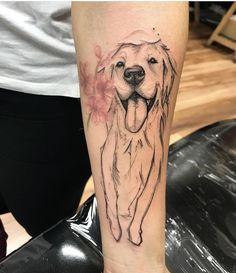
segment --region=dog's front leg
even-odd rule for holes
[[[106,141],[104,145],[101,149],[101,162],[102,178],[102,182],[105,200],[106,206],[106,215],[109,222],[111,232],[116,241],[120,240],[122,232],[118,216],[117,207],[117,197],[116,182],[114,178],[113,169],[113,165],[114,155],[116,144],[116,136],[115,132],[111,129],[107,137]]]
[[[154,160],[151,167],[150,172],[147,183],[137,199],[136,204],[134,211],[134,216],[132,220],[128,229],[128,233],[129,239],[132,243],[136,245],[140,245],[141,244],[143,240],[142,235],[142,227],[143,221],[148,211],[153,199],[157,187],[160,180],[161,174],[161,159],[159,162],[155,162],[155,160]]]

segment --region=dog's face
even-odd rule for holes
[[[168,68],[171,70],[171,64],[166,51],[158,42],[154,43],[144,43],[140,45],[125,44],[119,48],[112,58],[112,77],[114,85],[116,89],[118,99],[125,113],[125,126],[128,131],[135,133],[141,129],[147,118],[149,113],[159,102],[160,97],[163,93],[164,83]]]

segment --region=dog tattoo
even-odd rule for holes
[[[143,221],[148,211],[161,178],[162,165],[164,155],[163,138],[168,112],[170,95],[176,75],[175,62],[171,57],[169,50],[161,41],[158,34],[137,30],[126,37],[113,49],[104,56],[99,46],[95,46],[95,55],[98,60],[95,74],[88,73],[88,63],[80,64],[80,78],[81,86],[86,98],[86,104],[89,112],[88,125],[92,121],[95,125],[101,123],[106,124],[107,134],[104,144],[101,148],[101,177],[106,207],[106,214],[112,235],[117,242],[122,238],[127,239],[133,244],[138,246],[143,242],[142,229]]]

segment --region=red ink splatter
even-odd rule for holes
[[[86,95],[91,95],[93,92],[93,78],[92,74],[89,74],[88,71],[88,67],[87,63],[82,63],[80,64],[79,73],[79,78],[81,87]]]
[[[89,110],[91,120],[95,125],[106,122],[108,119],[108,114],[115,92],[115,88],[112,79],[110,79],[110,75],[106,74],[105,67],[110,63],[111,59],[112,53],[108,53],[105,59],[102,55],[101,47],[97,45],[94,50],[96,58],[98,58],[97,71],[94,77],[88,72],[88,67],[87,63],[80,64],[80,83],[87,98],[87,106]]]
[[[107,120],[108,112],[113,98],[115,93],[115,89],[112,80],[108,79],[104,73],[98,73],[94,85],[94,94],[88,98],[88,104],[87,104],[90,110],[92,119],[95,125],[97,125],[101,122],[106,122]]]
[[[110,104],[115,92],[115,87],[114,89],[113,81],[112,80],[107,78],[107,76],[103,73],[98,73],[95,83],[95,94],[103,100],[104,100],[106,104]]]
[[[94,124],[97,125],[100,123],[106,122],[107,118],[107,116],[106,105],[104,101],[99,98],[98,99],[95,95],[89,97],[88,100],[87,106],[88,106],[90,110],[91,118]]]
[[[96,57],[100,59],[102,58],[102,53],[101,48],[98,44],[95,48],[95,51],[94,49]]]
[[[109,65],[110,64],[113,53],[114,52],[109,52],[106,57],[102,59],[101,57],[101,61],[99,63],[99,67],[102,68],[103,68]]]

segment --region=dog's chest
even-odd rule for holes
[[[152,146],[146,141],[144,137],[136,138],[133,137],[128,139],[118,138],[116,147],[114,165],[115,163],[115,169],[119,178],[118,184],[129,194],[133,192],[137,192],[137,191],[145,186],[153,157],[154,152],[153,148],[154,142]]]
[[[117,179],[116,183],[116,187],[118,194],[118,200],[119,214],[125,216],[129,216],[133,215],[133,207],[137,203],[133,201],[135,201],[146,185],[150,171],[152,167],[154,155],[154,151],[152,147],[144,139],[140,138],[136,139],[132,138],[128,139],[118,138],[117,141],[114,160],[113,163],[114,169],[116,173],[115,176]]]

